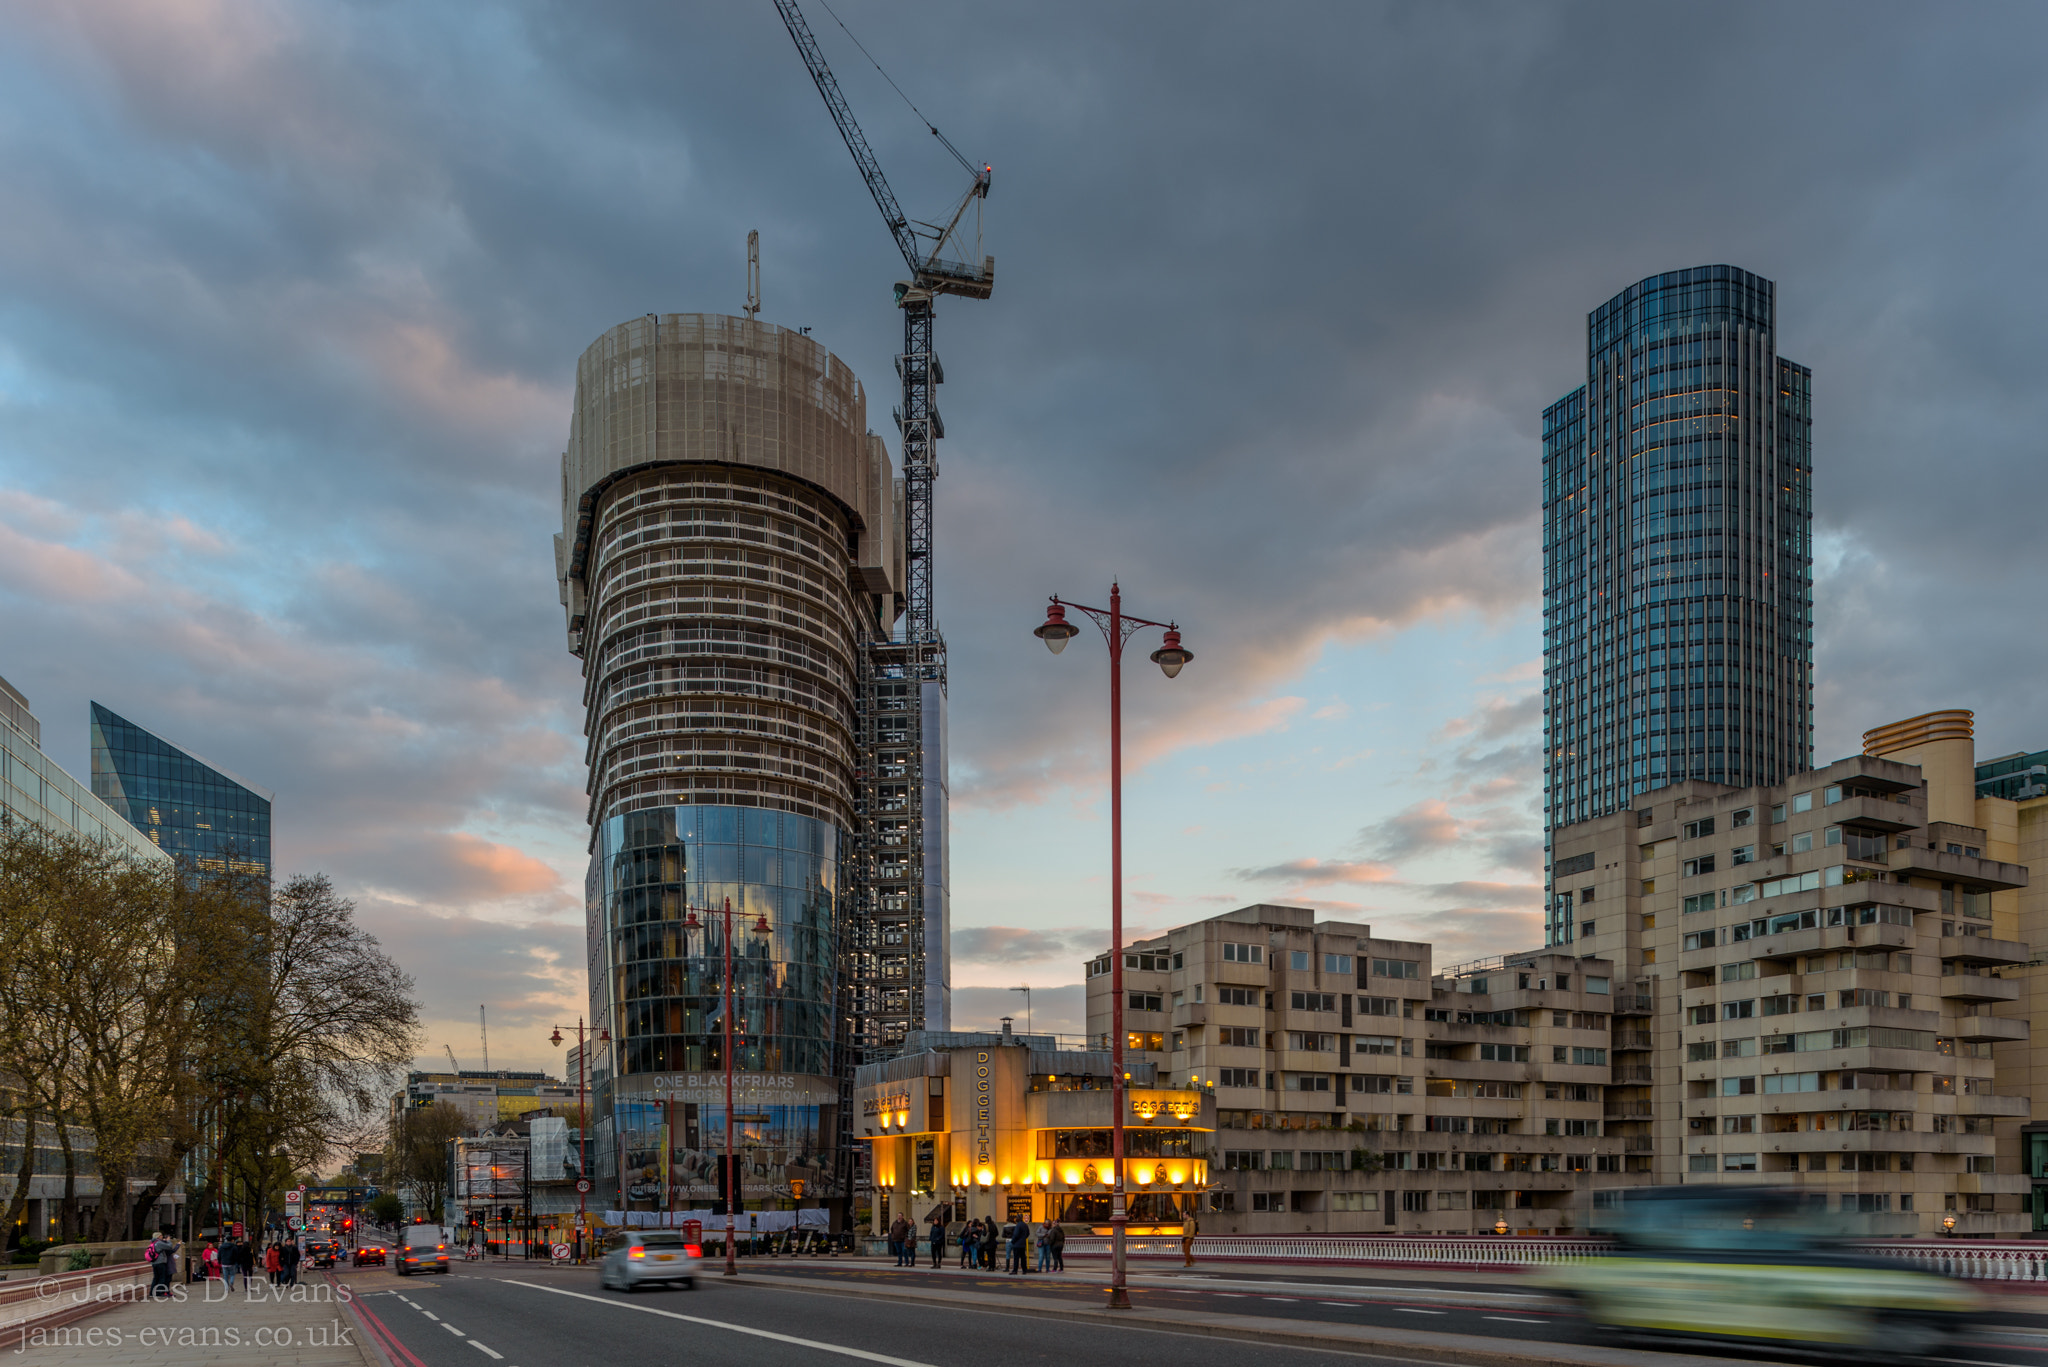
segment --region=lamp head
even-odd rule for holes
[[[559,1027],[551,1034],[551,1042],[555,1047],[560,1047],[563,1042],[563,1037],[560,1032]]]
[[[698,917],[693,907],[683,925],[683,929],[695,931],[702,928],[702,923]]]
[[[1152,653],[1150,659],[1161,667],[1164,674],[1170,679],[1176,677],[1184,665],[1193,658],[1192,653],[1182,647],[1180,634],[1176,628],[1170,627],[1165,632],[1162,648]]]
[[[1057,656],[1071,639],[1079,633],[1079,628],[1065,619],[1065,608],[1055,596],[1051,601],[1046,621],[1034,630],[1034,634],[1044,641],[1050,651]]]

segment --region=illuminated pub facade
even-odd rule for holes
[[[900,1214],[923,1224],[942,1206],[953,1223],[979,1218],[1107,1222],[1113,1181],[1110,1052],[1062,1050],[1051,1036],[1015,1035],[1006,1028],[1002,1033],[911,1032],[897,1058],[860,1067],[855,1083],[856,1133],[871,1146],[874,1196],[869,1208],[870,1227],[880,1233]],[[1215,1125],[1214,1095],[1205,1088],[1157,1086],[1151,1063],[1133,1063],[1126,1098],[1126,1181],[1133,1229],[1177,1223],[1209,1186],[1209,1148]]]

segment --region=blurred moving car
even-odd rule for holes
[[[1981,1293],[1956,1279],[1844,1246],[1852,1231],[1845,1222],[1830,1224],[1801,1191],[1703,1185],[1600,1193],[1613,1203],[1596,1207],[1592,1227],[1615,1237],[1615,1255],[1553,1267],[1538,1278],[1552,1293],[1575,1302],[1590,1324],[1611,1334],[1663,1335],[1876,1352],[1890,1358],[1939,1356],[1988,1305]]]
[[[335,1266],[339,1253],[338,1245],[330,1241],[310,1241],[305,1246],[304,1261],[306,1265],[316,1268],[330,1268]]]
[[[362,1246],[355,1250],[352,1260],[353,1266],[360,1267],[367,1265],[385,1266],[387,1261],[385,1248],[378,1246]]]
[[[631,1292],[645,1285],[679,1285],[693,1290],[702,1260],[701,1246],[686,1241],[681,1233],[671,1230],[626,1230],[614,1237],[601,1263],[600,1282],[603,1287]]]
[[[417,1271],[436,1271],[445,1275],[451,1269],[444,1229],[435,1225],[414,1225],[405,1227],[400,1236],[395,1269],[401,1277]]]

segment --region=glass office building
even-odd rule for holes
[[[0,822],[24,821],[58,835],[75,834],[95,841],[110,842],[128,853],[153,860],[165,858],[158,848],[40,749],[41,728],[26,697],[0,678]]]
[[[227,868],[268,878],[271,873],[271,817],[273,794],[245,783],[95,702],[90,707],[91,771],[94,794],[120,814],[158,848],[208,870]]]
[[[1615,296],[1589,315],[1586,383],[1547,408],[1543,420],[1544,669],[1546,865],[1550,831],[1630,806],[1635,794],[1691,779],[1741,786],[1776,783],[1811,766],[1811,505],[1810,370],[1776,355],[1774,283],[1731,266],[1709,266],[1652,276]],[[1547,898],[1546,944],[1569,944],[1576,938],[1570,893],[1552,888]]]

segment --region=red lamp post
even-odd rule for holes
[[[1127,1288],[1126,1236],[1127,1218],[1124,1119],[1126,1089],[1122,936],[1121,925],[1122,877],[1121,661],[1125,642],[1138,628],[1157,627],[1164,631],[1163,647],[1149,656],[1171,680],[1193,656],[1182,645],[1177,625],[1128,616],[1121,609],[1120,585],[1113,582],[1108,610],[1063,602],[1056,595],[1051,598],[1046,621],[1033,631],[1056,656],[1080,629],[1065,619],[1068,606],[1088,615],[1103,632],[1110,654],[1110,755],[1112,864],[1111,883],[1111,950],[1112,1154],[1113,1176],[1111,1220],[1113,1247],[1113,1269],[1108,1308],[1131,1308]]]
[[[733,1081],[734,1065],[733,1029],[732,912],[731,899],[726,897],[723,904],[724,938],[724,1002],[725,1146],[723,1160],[727,1191],[726,1202],[725,1276],[737,1276],[735,1244],[736,1235],[735,1212],[741,1193],[740,1176],[733,1163],[734,1143]],[[693,907],[684,924],[685,931],[702,929],[704,924]],[[765,936],[772,931],[764,915],[759,915],[753,929],[755,934]]]
[[[575,1028],[578,1042],[579,1157],[577,1187],[578,1197],[578,1230],[587,1240],[586,1198],[590,1185],[588,1158],[588,1138],[590,1119],[587,1104],[587,1042],[584,1022],[580,1016]],[[562,1026],[553,1027],[551,1043],[558,1048],[563,1044]],[[599,1029],[594,1042],[610,1043],[609,1029]]]

